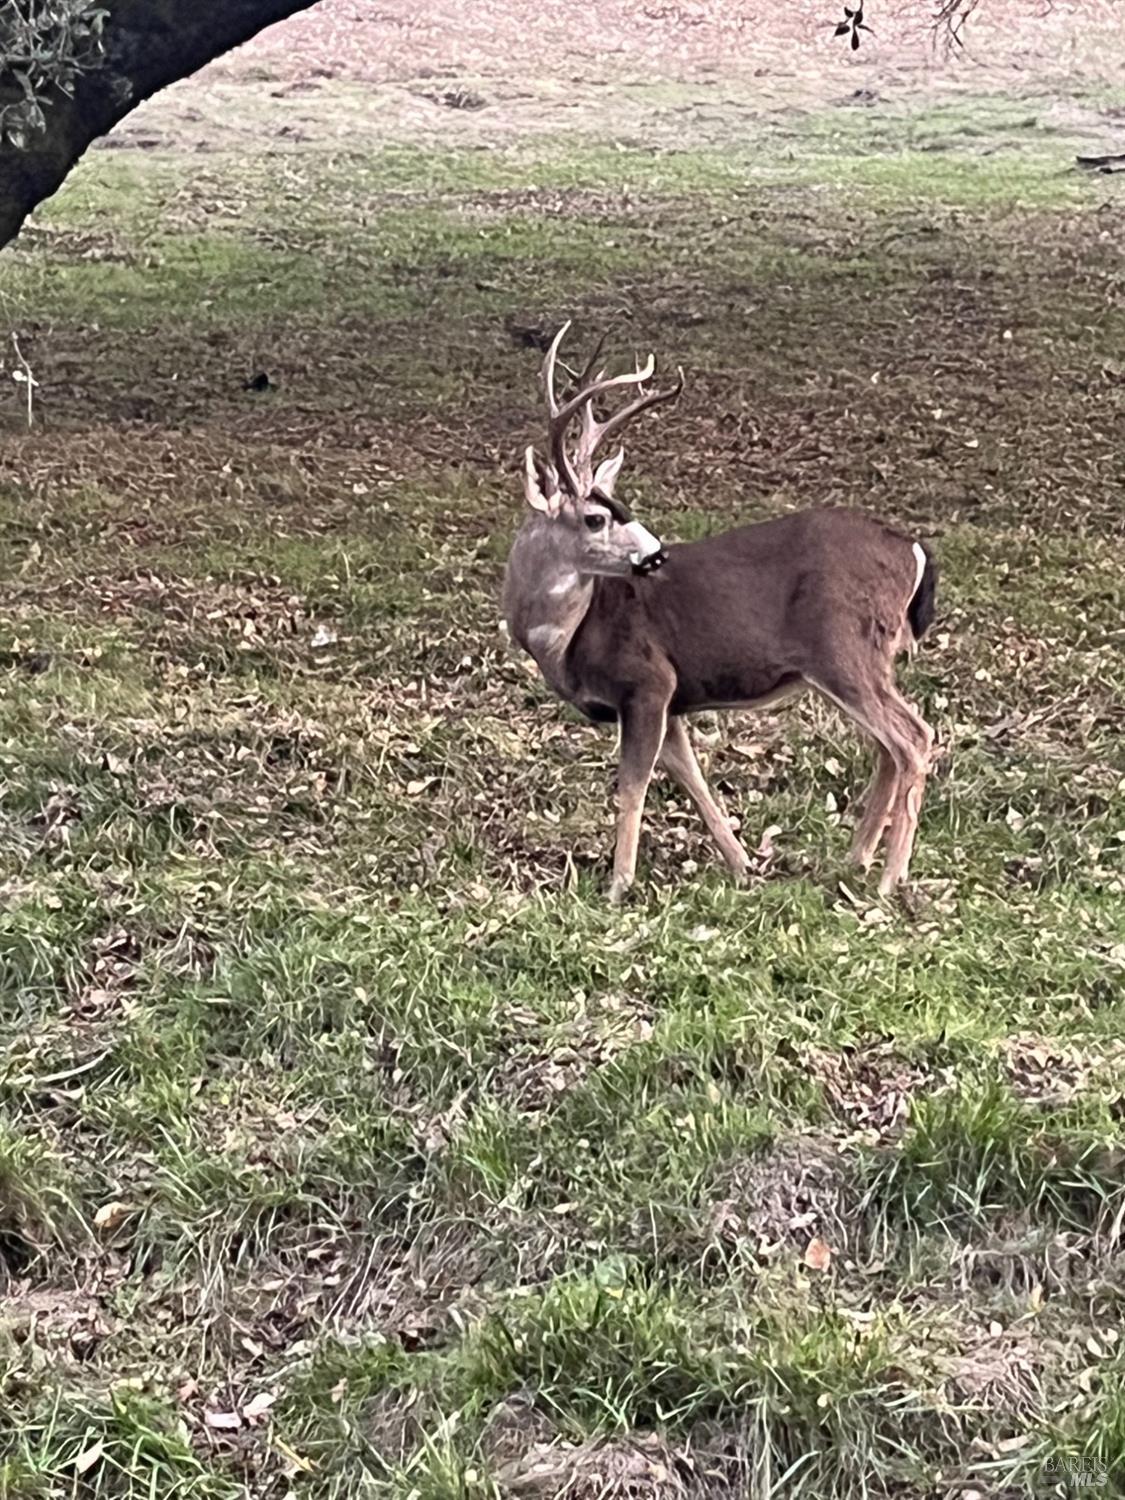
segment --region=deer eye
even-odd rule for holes
[[[588,513],[584,517],[584,523],[587,529],[592,532],[603,530],[607,522],[607,518],[603,513]]]

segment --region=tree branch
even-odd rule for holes
[[[311,6],[313,0],[147,0],[105,0],[104,56],[101,65],[72,80],[69,94],[58,88],[44,106],[46,125],[20,145],[0,142],[0,248],[15,237],[29,213],[41,202],[56,192],[89,145],[150,96],[246,41],[263,28]]]
[[[963,42],[961,33],[966,23],[978,6],[981,0],[938,0],[937,10],[934,19],[935,33],[943,38],[947,47],[961,46]]]

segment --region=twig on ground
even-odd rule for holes
[[[30,431],[34,424],[34,393],[39,384],[35,377],[29,364],[21,349],[18,336],[13,332],[12,343],[19,365],[13,372],[13,380],[25,386],[27,403],[27,424]]]

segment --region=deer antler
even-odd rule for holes
[[[563,487],[575,498],[585,493],[592,478],[592,457],[597,447],[610,435],[643,410],[674,400],[681,394],[684,384],[682,370],[675,388],[642,394],[602,424],[593,418],[592,401],[609,390],[630,386],[641,387],[654,374],[655,362],[651,353],[643,367],[639,365],[631,372],[607,378],[602,371],[593,374],[607,336],[604,330],[578,381],[574,394],[562,405],[558,401],[554,379],[559,347],[571,325],[569,319],[558,331],[545,357],[541,377],[548,408],[551,460]],[[566,431],[578,411],[582,412],[583,429],[574,463],[566,450]]]
[[[576,465],[584,477],[588,474],[592,478],[593,456],[602,443],[644,410],[675,401],[681,395],[684,385],[683,371],[679,368],[676,386],[665,389],[643,393],[600,424],[594,417],[592,405],[586,404],[583,410],[583,427],[575,458]],[[622,377],[619,383],[635,383],[639,385],[653,372],[653,360],[651,354],[645,371],[638,370],[635,376]]]
[[[565,431],[571,415],[565,414],[559,405],[555,389],[554,374],[559,347],[571,325],[569,319],[557,332],[546,354],[540,375],[548,410],[548,422],[549,444],[551,461],[563,487],[573,496],[578,495],[578,480],[565,449]]]

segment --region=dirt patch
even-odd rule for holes
[[[1041,1363],[1033,1346],[1014,1331],[1005,1331],[997,1324],[994,1331],[985,1329],[960,1329],[957,1352],[939,1361],[939,1367],[949,1383],[951,1399],[1000,1405],[1014,1411],[1030,1408],[1038,1390],[1037,1372]]]
[[[853,1130],[862,1133],[872,1144],[897,1138],[906,1124],[911,1100],[920,1088],[933,1088],[936,1081],[924,1068],[903,1059],[890,1044],[881,1043],[861,1048],[845,1048],[832,1052],[812,1047],[803,1050],[802,1063],[817,1080],[833,1113]]]
[[[499,1464],[496,1473],[503,1493],[515,1500],[610,1500],[676,1500],[699,1492],[695,1485],[696,1466],[686,1450],[677,1450],[657,1435],[640,1433],[628,1441],[569,1443],[535,1443],[517,1456]]]
[[[62,1287],[36,1287],[26,1282],[15,1282],[0,1298],[0,1337],[7,1336],[18,1344],[28,1343],[47,1348],[55,1358],[85,1359],[112,1331],[112,1324],[99,1300],[86,1291]]]
[[[266,641],[277,642],[307,636],[311,649],[324,649],[336,642],[335,632],[322,625],[317,627],[303,598],[282,586],[279,580],[264,577],[244,584],[207,580],[185,580],[149,574],[126,579],[102,577],[87,580],[88,599],[105,615],[118,620],[130,616],[149,621],[160,621],[173,637],[182,631],[201,631],[221,637],[240,649],[250,650]]]
[[[753,1160],[738,1163],[730,1173],[710,1211],[711,1239],[718,1244],[749,1238],[755,1240],[760,1253],[770,1254],[783,1245],[805,1248],[812,1239],[822,1239],[835,1249],[843,1248],[847,1240],[846,1216],[849,1167],[833,1147],[810,1136],[783,1138]]]
[[[581,132],[674,147],[687,135],[699,141],[737,140],[746,120],[810,109],[873,110],[921,87],[934,99],[1004,89],[1039,103],[1042,79],[1065,76],[1108,82],[1120,76],[1125,40],[1112,0],[1032,10],[1023,0],[991,0],[973,16],[964,47],[950,51],[934,35],[932,7],[923,0],[876,0],[875,32],[856,53],[832,34],[840,7],[816,0],[764,7],[733,0],[717,4],[653,5],[641,0],[601,3],[576,28],[573,11],[560,0],[514,0],[470,12],[448,0],[373,4],[366,0],[322,0],[152,101],[109,137],[105,147],[132,153],[248,151],[258,158],[296,154],[331,131],[354,143],[408,139],[487,146],[497,141]],[[1111,149],[1112,118],[1091,108],[1080,121]]]
[[[1096,1047],[1061,1042],[1058,1038],[1023,1036],[1014,1036],[1002,1042],[1002,1058],[1014,1093],[1025,1102],[1046,1108],[1057,1107],[1094,1090],[1120,1087],[1125,1045],[1111,1038],[1100,1040]]]
[[[881,3],[868,10],[876,31],[855,54],[832,33],[840,11],[823,0],[794,0],[782,7],[751,4],[746,0],[654,5],[647,0],[607,0],[585,14],[580,28],[566,0],[511,0],[470,11],[448,0],[392,0],[377,6],[364,0],[324,0],[320,6],[266,32],[238,54],[216,66],[223,71],[284,81],[296,78],[347,78],[376,83],[427,76],[433,79],[501,75],[534,78],[546,72],[579,79],[594,76],[620,83],[636,76],[707,78],[742,71],[763,81],[778,73],[792,80],[797,65],[854,80],[851,87],[874,91],[895,72],[930,74],[947,56],[933,28],[933,7],[925,3]],[[978,78],[983,70],[1059,66],[1104,70],[1121,47],[1119,18],[1112,0],[1083,0],[1082,4],[1030,11],[1021,0],[988,0],[963,33],[964,52]]]
[[[499,1093],[525,1112],[536,1113],[549,1109],[558,1098],[579,1086],[591,1074],[635,1046],[648,1042],[652,1038],[654,1014],[650,1006],[630,995],[605,995],[592,1004],[591,1010],[568,1020],[556,1044],[529,1058],[525,1053],[503,1075]],[[537,1019],[528,1013],[526,1022],[533,1027]]]

